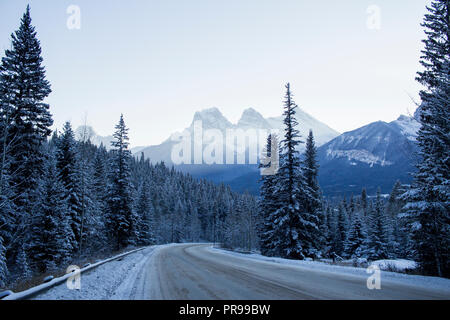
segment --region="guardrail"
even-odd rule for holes
[[[81,274],[84,272],[88,271],[106,263],[119,259],[133,253],[149,248],[145,247],[126,252],[96,263],[88,265],[78,271],[73,272],[57,278],[55,278],[48,282],[46,282],[21,292],[13,293],[0,300],[23,300],[31,298],[43,292],[48,290],[57,285],[61,284],[71,277],[77,274]]]

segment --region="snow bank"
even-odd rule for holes
[[[117,271],[111,267],[116,266],[122,262],[127,261],[132,261],[137,257],[142,257],[142,255],[153,249],[151,248],[138,249],[123,253],[107,259],[99,261],[93,264],[88,265],[79,271],[81,278],[81,290],[69,290],[66,285],[66,280],[75,274],[75,273],[68,274],[24,291],[12,294],[4,298],[4,300],[15,300],[26,299],[34,297],[34,299],[63,299],[83,299],[82,296],[92,290],[88,289],[83,290],[83,284],[87,284],[89,289],[89,282],[84,279],[90,279],[92,274],[96,273],[97,270],[108,270],[103,274],[104,279],[97,281],[97,285],[101,282],[105,283],[117,276]],[[103,286],[99,285],[97,289],[101,290]],[[96,298],[88,297],[85,299],[94,299]],[[92,295],[96,295],[95,291]],[[109,272],[109,275],[105,274]]]
[[[375,265],[379,267],[382,270],[395,271],[399,271],[412,270],[417,268],[417,264],[415,261],[402,259],[394,260],[385,259],[383,260],[377,260],[371,263],[371,265]]]
[[[154,251],[154,246],[125,256],[121,259],[111,261],[100,266],[86,273],[81,274],[81,290],[72,290],[68,289],[65,282],[33,298],[36,300],[102,300],[119,299],[124,295],[123,291],[130,288],[122,286],[124,282],[133,281],[129,278],[135,275],[136,271],[149,256]]]

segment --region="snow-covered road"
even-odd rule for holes
[[[369,290],[366,285],[369,274],[361,268],[337,267],[315,262],[295,261],[234,253],[212,248],[210,244],[179,244],[153,247],[129,256],[120,261],[108,263],[82,277],[82,289],[78,291],[69,290],[63,286],[56,287],[37,298],[44,299],[260,299],[450,299],[450,280],[446,279],[381,272],[381,290]]]

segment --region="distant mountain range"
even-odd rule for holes
[[[360,193],[362,187],[366,187],[367,192],[373,194],[379,186],[383,193],[388,193],[397,179],[406,184],[411,181],[411,174],[414,170],[414,163],[413,159],[417,148],[415,140],[420,124],[415,118],[401,115],[397,120],[387,123],[382,121],[374,122],[352,131],[343,134],[317,149],[320,166],[319,182],[324,193],[329,195]]]
[[[191,125],[182,132],[194,135],[194,125],[196,121],[201,121],[203,130],[214,129],[218,129],[225,138],[227,129],[241,129],[245,131],[249,129],[261,130],[278,130],[282,135],[283,131],[283,121],[282,117],[265,118],[253,108],[249,108],[244,111],[236,125],[227,120],[217,108],[210,108],[195,113]],[[318,145],[322,145],[340,134],[339,133],[321,122],[315,119],[300,109],[296,113],[300,124],[299,129],[303,136],[307,135],[309,129],[313,129]],[[138,154],[144,153],[145,157],[149,158],[154,162],[164,161],[167,165],[172,165],[171,152],[174,145],[178,143],[169,138],[161,144],[139,149]],[[187,166],[180,166],[184,171],[197,172],[204,170],[208,172],[217,170],[221,171],[221,169],[216,169],[214,164],[207,168],[202,165],[189,165],[193,168],[187,168]],[[247,156],[249,156],[247,148],[241,145],[236,145],[240,142],[237,142],[233,145],[226,145],[224,151],[225,155],[226,148],[235,148],[236,152],[239,153],[240,148],[246,149]],[[265,140],[261,142],[265,144]]]
[[[302,110],[298,108],[297,117],[301,134],[304,138],[310,129],[313,131],[318,149],[318,159],[320,164],[319,181],[324,194],[330,196],[358,194],[364,186],[369,194],[373,194],[379,186],[384,194],[389,192],[397,179],[406,184],[411,181],[411,174],[414,170],[414,156],[417,149],[415,141],[417,132],[420,126],[417,111],[414,117],[402,115],[396,120],[389,123],[381,121],[374,122],[352,131],[340,134],[325,124],[317,120]],[[258,194],[260,176],[257,164],[214,164],[210,165],[204,164],[187,164],[175,165],[177,169],[199,178],[204,178],[219,183],[223,182],[231,186],[234,190],[242,192],[246,190],[254,194]],[[225,134],[228,129],[257,129],[272,130],[277,129],[283,135],[283,124],[282,117],[265,118],[255,110],[251,108],[245,110],[238,122],[234,124],[224,117],[217,108],[210,108],[195,113],[192,124],[182,132],[193,135],[195,121],[201,121],[203,130],[216,129]],[[173,165],[171,158],[172,148],[178,143],[170,138],[158,145],[132,148],[133,154],[137,156],[143,154],[153,162],[164,161],[168,166]],[[95,143],[110,141],[111,137],[101,137],[94,134],[91,140]],[[246,157],[251,156],[248,146],[244,148]],[[228,148],[236,148],[237,141],[234,145],[225,145],[225,153]],[[235,154],[240,153],[237,148]]]

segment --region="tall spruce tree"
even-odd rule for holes
[[[112,169],[110,180],[110,186],[108,203],[109,205],[109,230],[115,243],[115,249],[119,250],[133,243],[133,231],[135,227],[133,224],[133,203],[130,166],[131,159],[131,153],[128,149],[129,144],[128,131],[124,121],[123,115],[121,115],[119,122],[115,127],[114,140],[112,143],[113,151],[113,157],[111,165]]]
[[[359,212],[352,215],[352,219],[349,231],[346,240],[344,244],[344,256],[354,259],[365,257],[367,253],[367,234],[365,229],[361,218]]]
[[[450,69],[450,44],[449,39],[450,29],[450,3],[446,0],[433,0],[421,26],[425,27],[426,39],[423,41],[425,45],[420,62],[424,68],[423,72],[418,72],[417,80],[426,87],[420,93],[422,103],[420,107],[420,117],[421,127],[418,133],[419,158],[412,188],[405,194],[405,198],[408,202],[405,208],[410,222],[416,255],[422,269],[426,274],[450,277],[450,204],[449,200],[450,190],[449,180],[450,168]]]
[[[31,220],[30,233],[31,231],[29,249],[32,264],[37,271],[42,272],[46,272],[67,259],[73,251],[72,245],[74,236],[70,224],[70,217],[68,214],[68,205],[64,187],[57,174],[56,160],[53,154],[53,150],[49,150],[45,173],[41,185],[41,203]]]
[[[74,237],[70,240],[72,241],[71,245],[74,252],[78,251],[81,238],[81,217],[82,207],[81,200],[80,179],[77,146],[72,128],[70,123],[66,122],[63,128],[63,132],[57,141],[57,148],[56,153],[58,173],[65,190],[65,197],[68,203],[68,212],[70,219],[70,223]]]
[[[15,266],[16,264],[16,276],[17,280],[23,281],[27,282],[26,281],[30,280],[33,275],[33,272],[29,264],[29,259],[25,246],[27,245],[23,244],[19,246],[18,251],[16,257]]]
[[[31,23],[30,9],[28,5],[22,18],[20,28],[11,35],[12,40],[11,49],[5,50],[5,55],[2,59],[0,69],[0,118],[2,118],[2,132],[4,136],[2,144],[2,153],[8,149],[8,165],[10,184],[12,191],[16,214],[12,223],[14,230],[13,244],[9,244],[17,253],[21,240],[27,232],[26,224],[32,214],[33,208],[39,200],[36,189],[39,184],[39,178],[43,175],[45,157],[42,149],[42,145],[51,133],[50,127],[53,123],[48,104],[44,103],[45,98],[51,93],[50,85],[45,76],[45,71],[42,65],[41,47],[34,27]]]
[[[138,245],[147,245],[154,244],[155,240],[153,232],[154,225],[152,205],[150,195],[150,182],[145,176],[139,193],[136,209],[137,216],[139,217],[139,222],[137,227],[138,233]]]
[[[277,186],[275,191],[278,195],[278,200],[281,205],[276,214],[279,218],[278,222],[282,255],[287,258],[298,259],[314,256],[317,252],[315,248],[314,234],[318,231],[317,222],[317,217],[307,210],[307,201],[309,189],[305,182],[305,178],[301,169],[301,165],[300,154],[298,150],[300,143],[304,143],[300,139],[300,134],[297,128],[298,123],[295,117],[297,105],[295,104],[289,83],[286,86],[286,93],[284,103],[284,116],[285,134],[280,146],[280,165]]]
[[[339,204],[338,211],[336,221],[335,242],[335,253],[340,256],[344,255],[345,243],[347,239],[347,235],[349,226],[348,216],[346,206],[344,200]]]
[[[307,188],[304,192],[306,196],[305,203],[306,201],[306,206],[305,210],[311,215],[311,220],[310,222],[319,226],[319,223],[323,215],[322,210],[322,201],[321,193],[318,181],[318,175],[319,165],[317,159],[317,150],[312,130],[310,130],[306,141],[306,148],[302,168],[303,174],[305,178],[305,183]],[[313,243],[318,254],[324,242],[324,238],[319,228],[311,228],[311,236],[313,239]]]
[[[277,232],[278,217],[276,216],[277,210],[280,204],[278,202],[278,196],[275,192],[277,181],[279,159],[278,140],[277,136],[274,134],[270,134],[267,139],[267,143],[262,155],[260,167],[262,172],[261,181],[259,206],[260,218],[259,234],[261,254],[268,256],[274,256],[279,255],[280,240],[280,236]]]
[[[376,197],[375,204],[373,208],[369,213],[369,224],[370,228],[369,237],[368,254],[368,258],[372,260],[385,259],[390,258],[389,245],[389,239],[390,241],[389,233],[389,226],[387,222],[383,200],[381,196],[381,192],[378,188]]]

